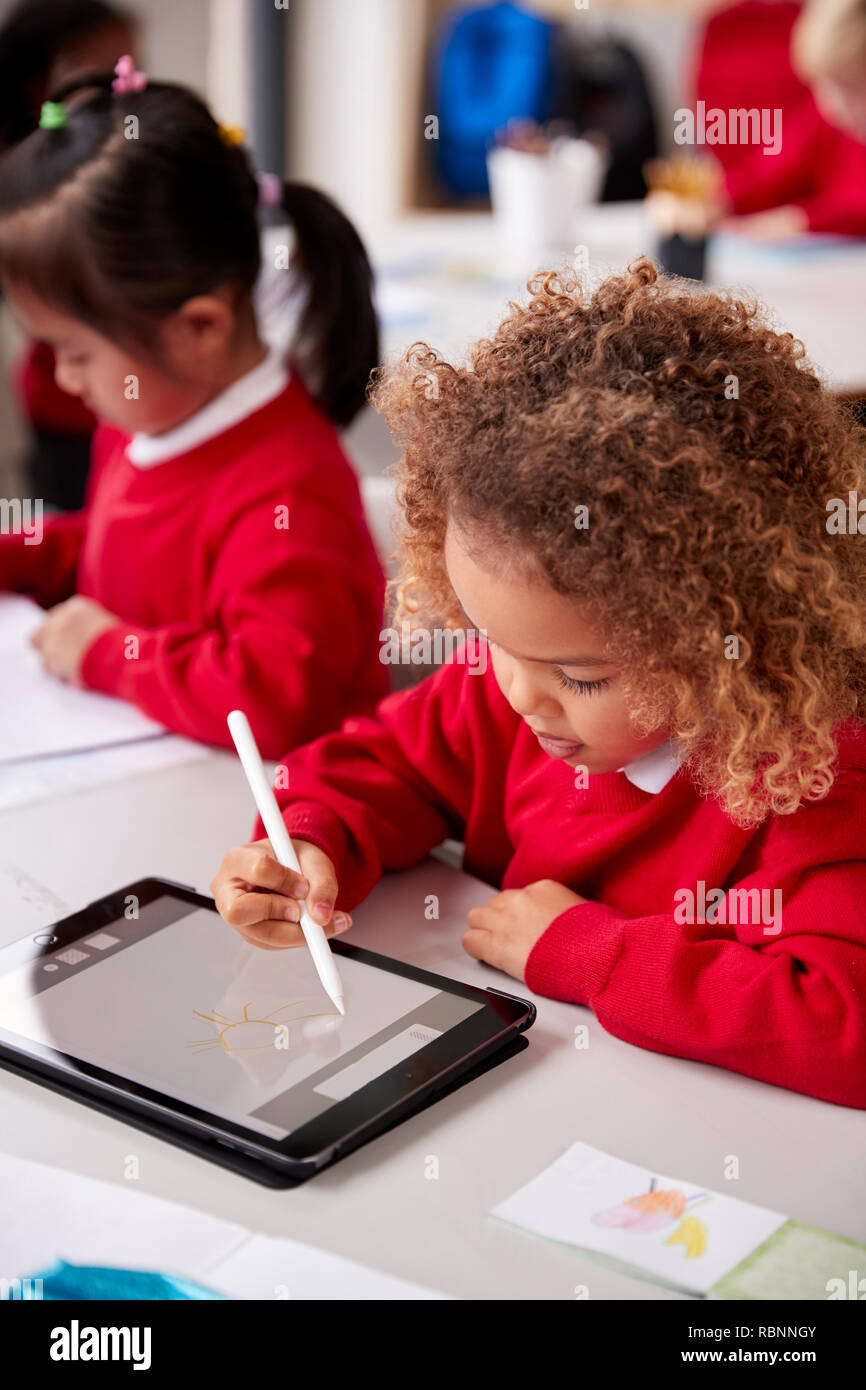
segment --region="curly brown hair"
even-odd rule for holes
[[[377,381],[372,398],[404,452],[397,470],[402,513],[398,619],[459,625],[462,616],[443,563],[444,538],[449,521],[492,559],[506,553],[587,608],[623,675],[630,716],[638,729],[668,728],[702,795],[716,797],[737,824],[751,825],[827,794],[838,754],[833,733],[849,718],[862,717],[866,687],[866,557],[861,536],[827,532],[828,499],[866,496],[865,433],[824,387],[797,340],[768,326],[755,304],[662,279],[643,257],[590,292],[569,272],[534,276],[528,304],[514,304],[492,338],[476,343],[464,364],[451,365],[425,343],[417,343]],[[590,526],[575,528],[575,506],[588,505]]]

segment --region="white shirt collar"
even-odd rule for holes
[[[679,764],[673,752],[670,741],[634,760],[620,769],[633,784],[643,791],[657,795],[676,773]]]
[[[271,348],[262,362],[238,379],[194,415],[173,429],[160,435],[135,433],[127,446],[127,457],[137,468],[146,469],[183,454],[217,436],[261,408],[284,390],[290,378],[290,371],[280,350]]]

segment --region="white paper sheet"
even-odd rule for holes
[[[0,811],[46,799],[52,799],[94,786],[152,772],[207,757],[212,752],[209,748],[179,736],[165,734],[133,742],[62,755],[34,758],[21,762],[0,762]]]
[[[784,1215],[634,1165],[578,1142],[542,1173],[492,1210],[491,1214],[542,1236],[579,1246],[637,1267],[666,1283],[702,1295],[788,1220]]]
[[[292,1240],[254,1235],[202,1277],[202,1282],[222,1293],[245,1299],[385,1300],[392,1301],[443,1299],[448,1296],[368,1268],[352,1260]]]
[[[22,596],[0,594],[0,763],[5,764],[27,759],[127,743],[164,734],[164,727],[143,715],[127,702],[94,692],[77,689],[51,677],[43,669],[37,652],[29,646],[29,636],[44,619],[44,612],[31,600]]]
[[[134,1179],[122,1184],[106,1182],[6,1154],[0,1154],[0,1267],[5,1278],[33,1276],[62,1258],[72,1263],[157,1271],[197,1280],[250,1236],[244,1227],[138,1191]]]
[[[258,1235],[239,1225],[136,1190],[134,1180],[123,1186],[67,1172],[63,1169],[0,1153],[0,1274],[7,1279],[31,1277],[63,1258],[70,1263],[153,1271],[194,1280],[237,1299],[362,1299],[401,1300],[442,1299],[443,1295],[301,1242]],[[274,1201],[291,1200],[291,1194],[274,1193]]]

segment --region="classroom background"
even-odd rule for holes
[[[678,113],[695,108],[701,49],[713,16],[731,15],[727,30],[716,29],[716,46],[729,44],[718,65],[739,72],[754,107],[773,106],[782,87],[773,73],[763,101],[755,65],[766,67],[762,15],[797,9],[783,0],[727,6],[696,0],[536,0],[524,6],[455,4],[447,0],[293,0],[284,7],[250,0],[136,0],[122,7],[139,21],[142,66],[158,77],[181,80],[202,91],[221,120],[242,127],[260,165],[315,184],[334,196],[360,229],[374,264],[385,354],[392,357],[417,338],[456,354],[492,327],[535,269],[567,264],[596,277],[647,250],[659,257],[665,230],[646,201],[648,161],[685,152],[677,143]],[[854,309],[866,286],[866,241],[830,233],[776,240],[734,233],[727,224],[700,247],[698,272],[708,283],[742,289],[765,300],[778,323],[803,338],[809,355],[833,386],[855,402],[866,392],[866,354]],[[0,312],[0,497],[27,495],[28,426],[10,378],[23,345],[7,311]],[[557,118],[557,129],[573,137],[559,191],[538,181],[546,175],[504,152],[490,199],[489,148],[506,120]],[[345,444],[361,475],[375,534],[387,551],[390,490],[383,474],[396,455],[384,425],[367,409],[349,430]],[[787,152],[756,162],[771,184]],[[688,247],[685,262],[673,255],[671,270],[695,274]]]

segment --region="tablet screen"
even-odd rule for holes
[[[213,912],[167,896],[129,908],[130,913],[3,976],[0,982],[0,1028],[153,1089],[274,1139],[282,1139],[479,1011],[483,1005],[341,954],[338,960],[347,1014],[341,1017],[322,988],[307,947],[271,952],[248,945]]]

